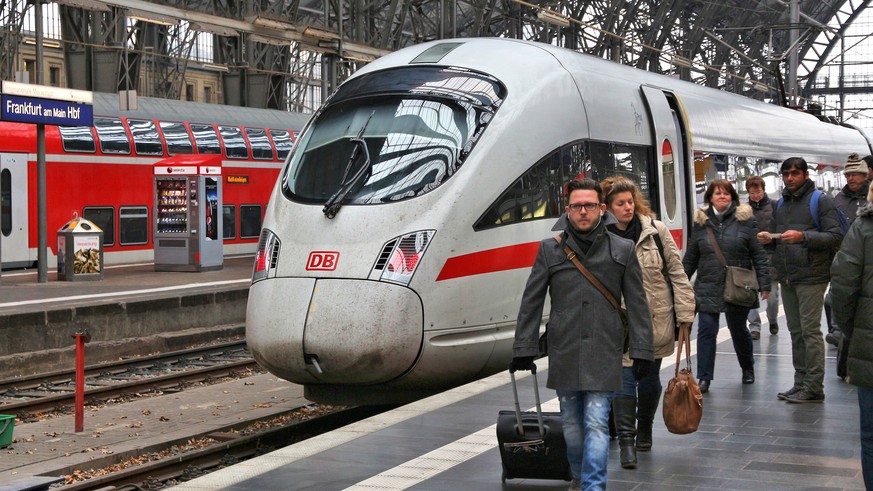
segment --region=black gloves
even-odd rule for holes
[[[651,360],[639,359],[633,359],[632,369],[635,380],[639,381],[647,375],[653,363]]]
[[[534,356],[521,356],[519,357],[513,357],[509,365],[509,369],[511,372],[520,371],[530,371],[533,366]]]

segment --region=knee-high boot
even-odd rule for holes
[[[636,435],[636,397],[618,396],[613,399],[612,405],[615,416],[615,424],[618,435],[620,450],[620,460],[622,468],[636,468],[637,462],[635,443]]]
[[[650,451],[653,445],[652,432],[653,422],[656,414],[660,399],[661,391],[641,392],[639,393],[637,418],[638,420],[636,442],[636,449],[642,451]]]

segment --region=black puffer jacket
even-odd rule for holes
[[[835,323],[839,325],[843,333],[851,339],[847,362],[848,383],[873,390],[873,205],[867,205],[859,209],[858,218],[849,230],[834,261],[831,269],[833,278],[831,283],[832,309]]]
[[[803,232],[805,239],[803,243],[787,244],[779,240],[774,241],[772,246],[774,251],[771,266],[773,279],[790,285],[797,284],[818,284],[830,282],[830,268],[833,255],[839,247],[842,237],[838,215],[832,200],[827,195],[822,195],[819,202],[818,210],[820,217],[821,231],[817,228],[810,212],[810,200],[815,189],[814,183],[808,179],[794,194],[787,187],[783,191],[783,203],[775,210],[773,220],[770,225],[770,232],[781,233],[787,230],[797,230]]]
[[[721,265],[708,237],[707,228],[712,228],[728,266],[737,266],[749,269],[755,269],[761,291],[770,291],[767,255],[756,237],[758,231],[752,208],[748,204],[739,205],[732,204],[719,220],[710,207],[698,209],[695,213],[694,222],[683,262],[686,273],[690,277],[697,271],[697,278],[694,286],[699,311],[711,313],[739,310],[747,310],[747,308],[725,303],[723,299],[725,279],[725,270]],[[757,301],[753,308],[759,306]]]

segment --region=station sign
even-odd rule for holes
[[[54,125],[87,126],[93,125],[93,92],[86,91],[5,81],[1,81],[0,86],[0,120],[16,122]]]
[[[93,105],[77,103],[75,102],[33,98],[2,94],[0,98],[0,120],[15,122],[54,125],[83,126],[91,126],[93,122]]]

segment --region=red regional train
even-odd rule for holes
[[[255,252],[265,208],[283,162],[290,150],[296,134],[311,116],[307,114],[139,97],[136,111],[120,111],[116,94],[94,93],[94,122],[92,127],[45,126],[48,255],[50,267],[55,264],[57,254],[55,232],[77,214],[97,224],[104,232],[104,260],[107,265],[153,260],[153,164],[178,154],[221,154],[223,170],[223,231],[225,255]],[[37,158],[36,125],[0,121],[0,254],[3,269],[35,265],[38,243],[37,214]]]

